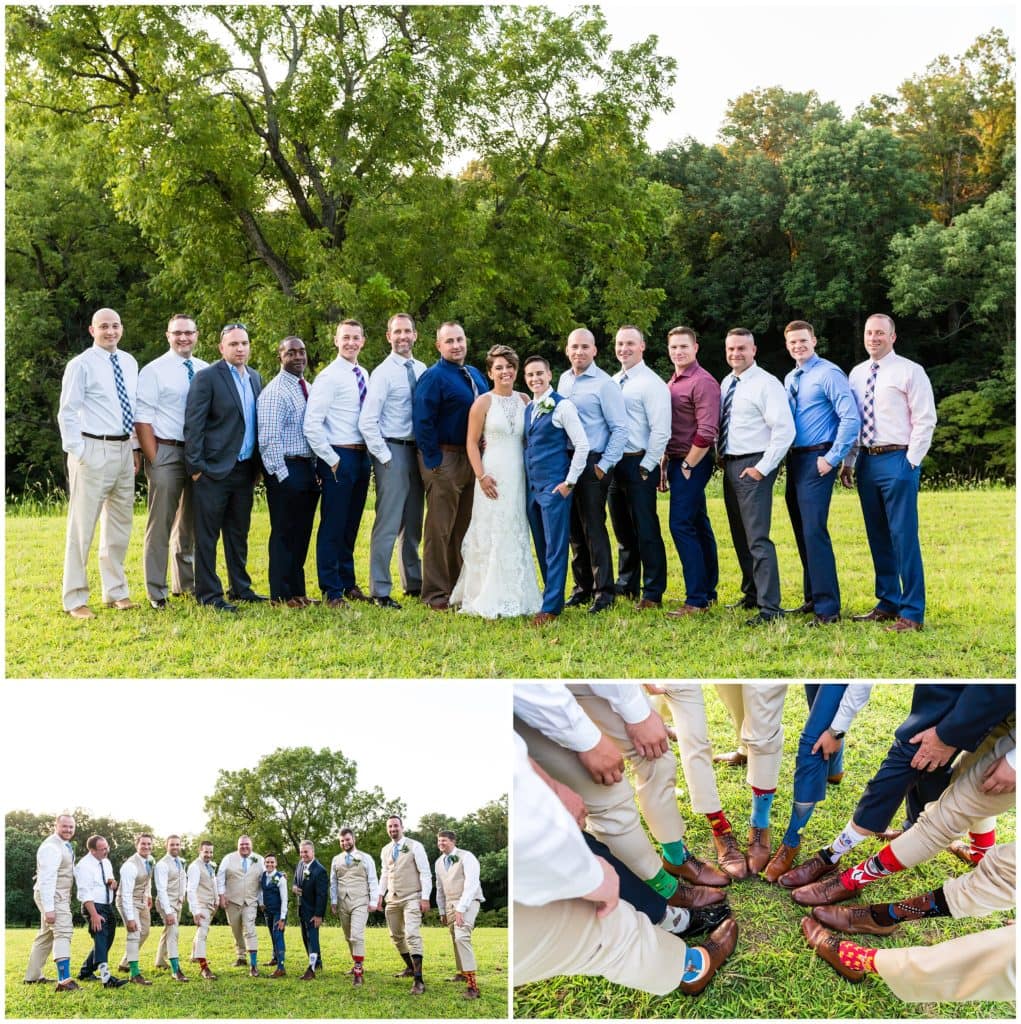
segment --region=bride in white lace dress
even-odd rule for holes
[[[519,364],[518,355],[508,346],[496,345],[487,354],[487,372],[494,385],[492,390],[476,399],[469,414],[466,451],[476,476],[471,520],[462,545],[463,568],[449,600],[451,605],[460,605],[460,611],[489,619],[536,614],[542,605],[533,559],[526,510],[526,489],[523,450],[524,416],[529,397],[513,390]]]

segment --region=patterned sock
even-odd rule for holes
[[[869,907],[874,920],[883,925],[887,925],[919,919],[951,916],[950,910],[946,902],[942,887],[926,893],[919,896],[886,904],[876,904]]]
[[[698,979],[702,974],[705,967],[705,958],[702,952],[699,948],[689,946],[686,951],[686,955],[682,977],[682,982],[692,982]]]
[[[249,962],[251,967],[257,967],[257,951],[248,951]]]
[[[712,828],[713,834],[717,837],[733,830],[731,824],[722,810],[705,815]]]
[[[476,972],[472,971],[463,971],[467,981],[467,986],[468,990],[477,990]]]
[[[355,955],[353,956],[354,964],[354,970],[356,974],[363,974],[363,966],[364,956]]]
[[[995,844],[995,829],[987,832],[981,833],[969,832],[970,848],[974,863],[978,863]]]
[[[101,980],[105,984],[111,976],[109,970],[108,963],[104,962],[99,965],[97,969]]]
[[[764,790],[753,786],[752,791],[750,825],[755,828],[768,828],[770,824],[771,807],[776,793],[776,789]]]
[[[662,867],[653,878],[645,881],[653,890],[668,900],[677,891],[678,885],[678,880],[664,869]]]
[[[816,805],[816,802],[799,802],[795,801],[792,805],[792,811],[788,826],[781,842],[789,847],[799,847],[801,840],[801,834],[812,814]]]
[[[422,955],[411,954],[412,957],[414,976],[417,981],[422,981],[422,963],[423,959]]]
[[[133,978],[140,975],[140,970],[138,961],[131,961],[129,965],[130,977]]]
[[[314,972],[318,959],[318,954],[313,952],[314,953],[309,953],[309,966]]]
[[[858,891],[866,885],[879,879],[905,869],[892,851],[892,847],[888,844],[875,855],[846,870],[841,876],[840,881],[844,888],[853,891]]]
[[[867,973],[876,973],[875,956],[878,950],[874,948],[867,948],[853,942],[845,940],[839,942],[838,955],[841,963],[850,969],[863,971]]]
[[[176,974],[180,972],[179,958],[175,957],[170,957],[170,962],[172,971]]]
[[[687,928],[690,922],[690,914],[688,910],[684,908],[667,905],[663,919],[659,923],[659,927],[671,933],[683,931]]]
[[[208,963],[206,957],[199,957],[195,958],[199,964],[201,970],[208,970]]]
[[[686,847],[682,839],[676,841],[662,844],[662,853],[664,858],[673,865],[679,866],[685,862],[690,856],[690,852]]]
[[[64,958],[55,961],[58,975],[58,981],[64,981],[70,979],[70,958]]]
[[[864,834],[855,829],[851,819],[842,831],[827,850],[827,855],[830,862],[835,864],[845,852],[847,852],[868,838],[868,834]]]

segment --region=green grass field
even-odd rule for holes
[[[307,964],[298,928],[287,928],[288,978],[270,980],[268,967],[260,979],[249,978],[244,969],[232,967],[235,955],[229,928],[222,925],[211,928],[207,956],[218,980],[202,981],[194,964],[181,963],[192,982],[180,984],[152,968],[159,932],[155,926],[141,953],[142,971],[154,984],[149,988],[131,985],[109,992],[97,984],[83,984],[80,992],[58,995],[50,985],[23,985],[24,970],[35,931],[25,929],[6,930],[6,1016],[20,1018],[373,1018],[378,1019],[429,1018],[433,1019],[506,1017],[507,1007],[507,930],[488,928],[474,930],[473,942],[478,962],[478,980],[482,998],[474,1002],[460,999],[464,986],[444,980],[455,972],[452,945],[446,928],[423,928],[425,995],[411,997],[409,980],[393,977],[404,966],[383,927],[366,930],[365,985],[355,990],[347,973],[352,964],[341,929],[327,928],[322,936],[324,975],[309,983],[297,980]],[[92,947],[83,924],[76,927],[72,947],[72,975]],[[260,958],[272,958],[265,929],[260,929]],[[189,950],[194,928],[184,926],[180,938],[182,952]],[[123,928],[118,928],[114,956],[123,952]],[[52,962],[47,967],[47,976],[54,976]]]
[[[898,1000],[879,977],[868,977],[858,986],[843,980],[808,947],[798,926],[803,913],[787,892],[758,878],[731,884],[726,891],[740,930],[736,951],[701,995],[655,997],[593,978],[556,978],[515,989],[515,1017],[600,1018],[817,1018],[1015,1018],[1014,1003],[996,1002],[908,1004]],[[888,749],[893,731],[906,715],[912,690],[907,684],[878,684],[848,734],[844,779],[817,808],[804,833],[800,862],[832,840],[849,819],[862,791]],[[772,817],[774,851],[780,842],[789,817],[795,754],[807,707],[801,685],[790,686],[785,705],[784,760]],[[927,891],[968,869],[949,853],[942,853],[930,862],[867,887],[860,903],[902,898]],[[983,920],[935,919],[902,927],[899,933],[874,940],[875,946],[926,945],[1003,923],[1014,914],[998,913]],[[724,808],[745,848],[750,797],[744,769],[717,767],[717,783]],[[691,812],[678,759],[679,804],[688,824],[686,841],[697,854],[712,862],[711,830],[704,816]],[[734,748],[734,731],[723,704],[707,689],[706,706],[714,747],[719,753]],[[997,840],[1006,843],[1015,839],[1016,813],[1012,811],[998,819]],[[881,842],[869,839],[844,859],[850,865],[879,850]]]
[[[178,598],[163,615],[152,611],[145,600],[141,560],[145,515],[136,515],[127,567],[137,610],[118,612],[102,609],[94,546],[92,568],[94,621],[73,621],[62,613],[60,597],[65,521],[63,513],[7,516],[6,670],[8,677],[468,677],[472,678],[729,677],[1013,677],[1015,662],[1015,600],[1014,489],[987,489],[923,492],[920,504],[928,593],[927,629],[921,634],[893,635],[872,624],[843,623],[823,630],[809,630],[800,616],[764,629],[745,629],[746,613],[718,608],[696,621],[672,622],[656,611],[637,612],[628,601],[597,617],[574,608],[539,632],[522,619],[491,622],[453,614],[438,614],[409,599],[399,613],[361,604],[340,610],[244,607],[238,616],[225,616]],[[874,605],[872,570],[857,496],[837,488],[831,516],[846,615],[867,611]],[[801,604],[800,565],[781,493],[775,497],[773,535],[779,555],[785,606]],[[739,575],[717,481],[713,482],[709,506],[721,553],[721,605],[739,598]],[[259,501],[251,530],[249,568],[257,590],[267,592],[268,512]],[[683,578],[666,525],[667,499],[659,501],[669,569],[665,609],[683,601]],[[371,507],[363,519],[356,556],[360,583],[366,588]],[[307,568],[310,595],[315,596],[314,542]]]

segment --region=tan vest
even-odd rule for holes
[[[136,876],[132,891],[130,895],[133,906],[138,909],[145,907],[152,891],[151,885],[152,881],[151,873],[147,871],[147,862],[137,852],[124,864],[133,863],[136,869]],[[118,897],[122,903],[128,895],[122,885],[118,891]]]
[[[352,853],[352,858],[357,857],[361,858],[361,862],[353,862],[350,866],[345,863],[346,853],[343,851],[332,859],[331,866],[331,874],[336,887],[338,898],[338,906],[349,911],[369,904],[369,877],[363,860],[367,855],[355,849]]]
[[[442,885],[444,896],[449,910],[453,910],[456,903],[464,892],[465,881],[463,865],[463,861],[459,858],[457,862],[451,864],[449,868],[444,866],[444,860],[441,855],[435,866],[438,883]]]
[[[393,842],[386,844],[381,853],[381,860],[388,873],[388,884],[386,896],[389,901],[403,902],[413,898],[420,898],[422,885],[411,842],[405,837],[398,846],[408,845],[408,853],[400,852],[395,863],[392,858]]]
[[[179,869],[175,863],[175,858],[168,853],[159,862],[166,865],[167,871],[167,895],[172,908],[179,910],[183,903],[186,890],[186,872],[183,865]]]
[[[200,909],[216,908],[218,901],[218,897],[215,876],[215,866],[211,861],[208,866],[202,862],[200,857],[191,863],[199,865],[199,880],[196,891],[198,906],[190,908],[193,914]],[[213,874],[209,872],[209,866],[213,867]]]
[[[34,882],[34,892],[39,893],[38,879],[41,868],[39,855],[48,844],[57,847],[61,853],[61,859],[57,870],[55,892],[55,903],[64,902],[69,904],[71,896],[71,888],[74,876],[74,854],[58,835],[54,834],[46,838],[37,851],[37,870]]]
[[[225,893],[227,902],[239,905],[250,905],[257,904],[261,889],[261,877],[264,867],[261,857],[254,853],[248,856],[248,867],[246,872],[242,870],[241,856],[236,851],[227,855],[220,867],[225,869]]]

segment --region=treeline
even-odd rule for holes
[[[386,316],[404,309],[420,320],[419,356],[431,362],[433,328],[448,317],[465,323],[476,363],[494,342],[545,354],[561,366],[563,338],[578,323],[596,332],[602,365],[612,369],[611,335],[625,321],[649,333],[649,363],[666,375],[665,332],[680,321],[700,330],[704,365],[723,376],[722,337],[737,323],[757,333],[760,363],[775,373],[788,369],[781,328],[793,317],[812,320],[825,354],[847,369],[860,359],[863,317],[880,309],[898,318],[898,351],[924,362],[936,390],[941,417],[927,471],[959,478],[1014,478],[1015,166],[1014,56],[1002,31],[990,31],[959,56],[940,56],[889,96],[875,96],[848,118],[818,95],[763,87],[731,101],[716,146],[685,139],[653,155],[642,142],[652,112],[669,108],[675,65],[656,38],[615,50],[598,8],[557,14],[541,7],[12,7],[7,16],[7,494],[63,487],[64,473],[55,413],[63,365],[89,342],[86,327],[96,306],[117,307],[126,326],[124,346],[143,363],[163,351],[168,314],[185,310],[200,321],[200,354],[212,359],[219,325],[239,318],[251,327],[256,367],[275,373],[275,342],[291,332],[305,339],[314,369],[332,359],[332,326],[351,315],[368,325],[367,366],[384,356]]]
[[[298,843],[307,837],[315,843],[317,857],[328,870],[332,859],[339,851],[338,832],[346,825],[355,831],[358,848],[372,856],[380,873],[379,852],[388,841],[386,817],[405,812],[401,801],[386,797],[378,788],[363,791],[356,786],[357,766],[339,751],[281,748],[261,758],[255,768],[220,772],[213,792],[205,800],[206,830],[199,834],[182,834],[184,859],[195,859],[201,840],[213,840],[215,862],[236,848],[237,836],[248,833],[256,853],[277,855],[279,869],[292,875],[298,861]],[[436,811],[424,814],[414,829],[406,822],[406,835],[423,843],[432,866],[437,856],[436,835],[440,828],[456,831],[459,846],[479,858],[485,899],[478,926],[506,926],[508,899],[508,832],[506,794],[459,819]],[[6,926],[37,926],[39,916],[32,897],[36,852],[43,839],[52,833],[55,815],[65,809],[42,813],[20,810],[7,813],[5,827]],[[80,809],[73,810],[77,825],[74,841],[76,861],[87,852],[85,844],[89,834],[102,834],[110,841],[110,859],[116,871],[135,852],[134,837],[144,831],[155,835],[154,859],[164,856],[164,838],[144,822],[94,816]],[[382,914],[372,914],[369,922],[382,925]],[[435,914],[435,883],[431,916]]]

